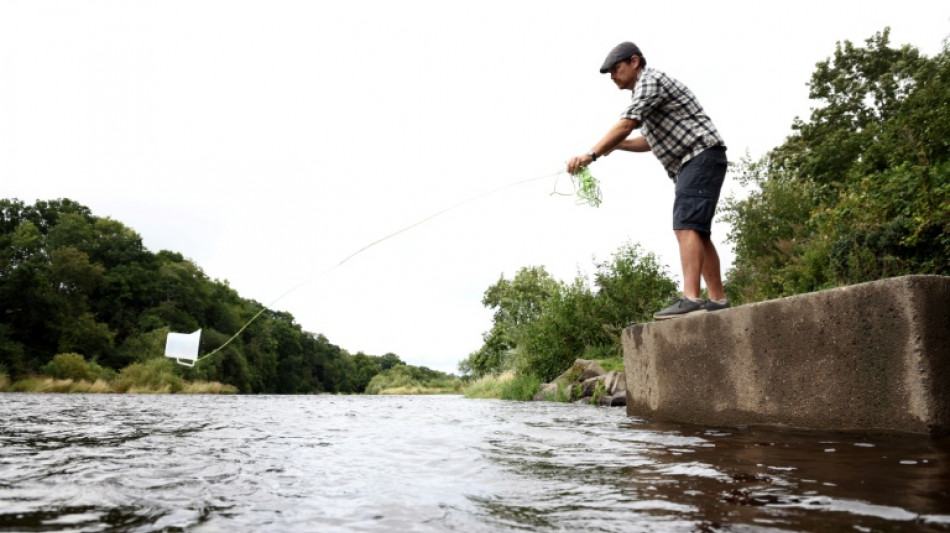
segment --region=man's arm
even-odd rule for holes
[[[623,142],[639,125],[638,120],[623,118],[618,121],[591,150],[599,157],[607,154],[614,149],[619,147]],[[568,163],[567,169],[569,173],[573,174],[580,168],[588,165],[593,162],[593,158],[589,153],[584,155],[573,157]],[[630,141],[635,141],[638,139],[633,139]],[[648,144],[646,149],[649,150]]]
[[[632,152],[647,152],[651,150],[651,148],[648,142],[642,135],[631,139],[626,139],[622,141],[615,146],[614,150],[620,150]]]

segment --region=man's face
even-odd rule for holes
[[[609,71],[612,81],[622,90],[627,89],[632,90],[636,84],[637,78],[637,67],[639,63],[639,58],[636,56],[627,61],[622,61],[614,65]]]

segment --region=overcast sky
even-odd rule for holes
[[[932,56],[950,33],[950,3],[943,1],[654,2],[240,1],[5,1],[0,2],[0,195],[28,201],[69,197],[136,230],[150,250],[172,249],[195,261],[211,278],[225,280],[242,295],[292,313],[305,330],[323,334],[344,350],[380,355],[392,351],[409,363],[449,371],[481,345],[481,334],[491,327],[491,312],[479,303],[487,286],[527,265],[543,265],[557,278],[568,281],[630,240],[657,254],[679,280],[678,256],[670,220],[673,186],[650,154],[613,154],[590,167],[603,189],[603,205],[595,209],[549,193],[566,160],[589,150],[629,103],[629,92],[620,92],[597,68],[616,43],[633,39],[651,64],[690,85],[721,131],[733,162],[747,152],[756,158],[785,139],[795,116],[808,116],[807,82],[817,62],[833,54],[837,40],[860,42],[890,25],[894,44],[910,43]],[[475,200],[372,247],[335,269],[334,265],[366,245],[455,204],[507,184],[549,176]],[[712,228],[727,270],[733,258],[722,223]],[[742,192],[727,182],[726,194]]]

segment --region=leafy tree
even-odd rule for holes
[[[818,64],[809,84],[811,98],[818,103],[807,122],[796,118],[792,136],[756,163],[746,159],[740,167],[740,178],[755,189],[744,199],[728,199],[723,217],[734,226],[730,237],[737,255],[726,286],[734,301],[752,301],[894,276],[917,273],[950,274],[950,105],[950,49],[930,59],[911,46],[892,48],[888,28],[868,39],[862,48],[847,41],[838,44],[834,56]]]
[[[499,371],[511,366],[515,351],[522,338],[522,328],[540,316],[545,302],[558,292],[558,284],[542,266],[521,268],[510,281],[501,276],[498,281],[487,289],[482,300],[482,304],[494,310],[492,329],[483,335],[484,346],[459,365],[462,371],[478,376]]]
[[[495,309],[492,329],[483,336],[485,344],[460,365],[461,370],[477,375],[513,369],[523,376],[535,376],[546,381],[554,378],[581,356],[612,356],[620,353],[620,331],[632,320],[648,320],[652,313],[675,294],[676,286],[654,254],[644,254],[638,245],[626,243],[617,250],[609,260],[597,264],[593,284],[580,273],[570,284],[556,281],[541,267],[522,268],[510,282],[503,277],[486,291],[482,304]]]

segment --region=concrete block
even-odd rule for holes
[[[950,276],[906,276],[741,306],[722,311],[627,327],[622,335],[627,391],[627,413],[632,416],[713,426],[772,424],[821,429],[882,429],[941,435],[950,433]]]

